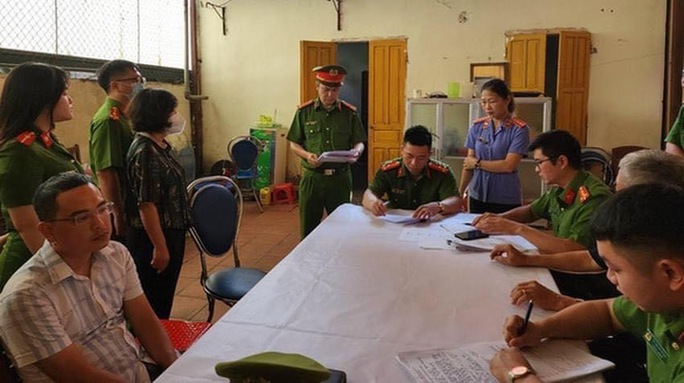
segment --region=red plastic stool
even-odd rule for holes
[[[291,204],[295,203],[295,194],[294,187],[292,183],[283,183],[272,186],[272,196],[271,203],[274,204],[288,203]]]
[[[211,323],[207,322],[191,322],[171,319],[169,320],[161,320],[162,325],[168,334],[174,348],[183,354],[189,347],[211,327]]]

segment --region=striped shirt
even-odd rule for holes
[[[39,370],[35,363],[59,352],[72,344],[77,345],[92,365],[119,375],[132,382],[150,381],[142,364],[142,351],[134,337],[127,329],[123,309],[124,301],[130,300],[143,294],[133,261],[127,249],[117,242],[111,242],[108,246],[93,254],[90,278],[78,275],[70,268],[46,241],[40,250],[14,274],[0,295],[0,336],[19,369],[19,373],[24,381],[37,382],[50,382],[50,378]]]

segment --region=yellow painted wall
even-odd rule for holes
[[[89,164],[88,141],[88,134],[90,121],[92,117],[102,104],[106,96],[103,90],[98,86],[96,81],[90,80],[72,79],[70,83],[69,92],[74,101],[74,118],[69,121],[58,123],[55,130],[58,140],[68,147],[78,143],[80,150],[81,161]],[[189,103],[183,99],[184,89],[182,85],[155,83],[150,82],[145,85],[149,87],[161,88],[171,91],[179,100],[179,111],[189,122]],[[188,124],[182,137],[168,136],[168,141],[175,147],[190,142],[190,128]],[[5,74],[0,79],[0,88],[4,85]]]
[[[201,58],[203,63],[203,93],[210,97],[204,104],[205,167],[225,156],[225,145],[232,136],[245,133],[261,113],[271,115],[276,109],[278,122],[289,127],[299,98],[299,40],[354,41],[400,37],[407,37],[409,62],[406,83],[407,94],[413,89],[447,92],[447,82],[458,81],[468,90],[470,62],[503,62],[505,45],[504,33],[509,30],[545,28],[585,28],[592,33],[595,53],[591,55],[589,110],[588,145],[608,148],[629,143],[658,148],[661,140],[660,133],[665,34],[665,1],[641,0],[583,0],[567,1],[521,0],[513,2],[494,0],[398,0],[342,1],[342,31],[336,31],[336,14],[332,3],[324,0],[251,0],[229,2],[226,6],[227,36],[222,35],[221,21],[211,8],[199,8]]]

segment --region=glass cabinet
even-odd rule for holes
[[[459,179],[461,174],[463,159],[467,153],[465,146],[468,130],[474,120],[486,115],[480,106],[479,99],[463,98],[436,98],[428,99],[407,99],[406,116],[406,128],[418,124],[426,126],[435,136],[433,140],[433,157],[449,164]],[[543,132],[553,129],[552,99],[547,97],[521,97],[515,98],[516,106],[516,116],[527,122],[530,129],[530,141]],[[525,200],[530,200],[539,196],[546,189],[534,169],[534,162],[527,157],[521,163],[518,168],[523,186],[523,196]]]

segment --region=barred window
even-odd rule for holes
[[[184,63],[184,17],[183,0],[33,0],[29,1],[2,1],[0,8],[0,47],[4,50],[15,50],[101,60],[120,58],[148,65],[170,68],[182,68]]]

